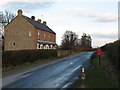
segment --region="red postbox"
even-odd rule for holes
[[[99,60],[99,65],[101,65],[101,60],[102,50],[99,48],[97,48],[97,54],[99,58],[99,59],[98,62]]]
[[[99,48],[97,48],[97,55],[102,55],[102,50]]]

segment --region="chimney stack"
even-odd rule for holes
[[[40,23],[41,23],[41,19],[36,20]]]
[[[48,23],[45,21],[43,21],[43,24],[46,25]]]
[[[31,16],[31,19],[35,20],[35,16]]]
[[[18,10],[18,15],[21,16],[22,14],[22,10]]]

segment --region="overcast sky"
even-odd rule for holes
[[[47,21],[47,25],[54,31],[56,32],[56,34],[57,44],[60,45],[61,43],[61,38],[66,30],[70,30],[77,33],[79,35],[79,39],[83,33],[90,34],[92,38],[92,46],[94,47],[101,46],[107,43],[112,42],[118,39],[118,0],[2,0],[4,1],[0,1],[0,11],[2,11],[6,10],[12,12],[16,14],[18,9],[22,9],[24,15],[29,17],[34,16],[36,17],[36,20],[40,18],[43,21]]]

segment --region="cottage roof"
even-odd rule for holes
[[[24,18],[28,21],[34,26],[38,29],[44,30],[45,31],[56,34],[56,33],[52,30],[46,25],[34,20],[33,19],[23,15]]]
[[[58,45],[55,43],[50,42],[38,41],[39,44],[43,44],[47,45],[45,44],[50,45]]]

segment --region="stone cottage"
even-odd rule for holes
[[[56,41],[56,34],[53,30],[48,27],[46,21],[41,22],[41,19],[39,19],[36,21],[34,16],[31,16],[31,18],[28,17],[23,15],[22,12],[22,10],[18,10],[18,14],[6,27],[5,25],[4,40],[5,40],[4,45],[4,49],[5,51],[12,50],[22,50],[39,49],[56,49],[57,46]]]

